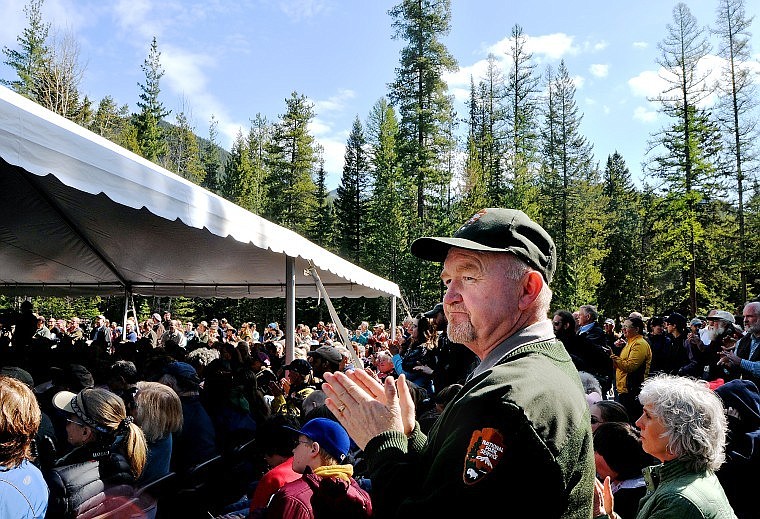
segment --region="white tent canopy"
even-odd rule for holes
[[[239,207],[0,86],[0,293],[24,295],[99,295],[133,293],[142,295],[235,298],[285,297],[290,285],[295,297],[319,297],[313,278],[303,272],[313,263],[330,297],[392,297],[391,314],[395,312],[395,298],[401,294],[397,285],[356,266],[318,246],[299,235]]]

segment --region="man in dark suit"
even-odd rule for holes
[[[582,341],[582,346],[580,354],[587,368],[599,381],[604,394],[607,395],[612,386],[612,378],[613,372],[612,365],[607,348],[606,332],[598,322],[598,311],[594,305],[581,305],[578,311],[579,324],[578,335]]]
[[[760,301],[754,301],[745,305],[743,312],[743,319],[745,334],[737,343],[735,353],[730,351],[723,352],[718,364],[726,366],[733,371],[739,372],[742,379],[751,380],[760,387]]]

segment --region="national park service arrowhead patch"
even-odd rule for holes
[[[485,428],[473,432],[467,452],[464,465],[463,479],[465,484],[470,485],[474,484],[492,471],[497,465],[504,455],[504,439],[502,435],[498,430],[491,428]]]

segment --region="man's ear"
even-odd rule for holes
[[[518,307],[521,310],[525,310],[531,307],[539,295],[544,285],[544,281],[540,273],[536,271],[529,271],[524,277],[522,281],[521,293],[519,294]]]
[[[84,440],[89,441],[94,436],[94,432],[92,428],[84,423],[83,427],[83,431],[82,435]]]

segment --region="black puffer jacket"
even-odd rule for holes
[[[131,497],[134,492],[133,486],[135,479],[128,462],[122,454],[94,446],[85,445],[77,448],[61,459],[44,475],[50,489],[48,509],[46,517],[55,518],[94,517],[120,505]]]

